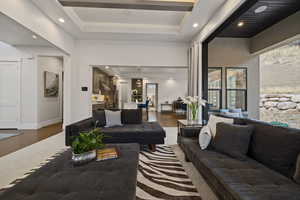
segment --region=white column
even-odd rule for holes
[[[189,60],[188,65],[189,63],[188,74],[188,95],[191,96],[197,96],[202,97],[202,44],[197,42],[196,42],[192,44],[190,50],[189,48],[189,53],[188,58]],[[198,113],[198,117],[199,121],[202,121],[202,108],[200,108]],[[189,108],[187,114],[188,120],[190,116],[190,113]]]

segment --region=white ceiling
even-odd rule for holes
[[[143,24],[164,25],[179,26],[183,18],[187,12],[166,11],[150,10],[117,9],[101,8],[83,8],[77,7],[72,9],[84,23],[104,23],[127,24]]]
[[[124,40],[146,40],[169,41],[190,41],[195,34],[200,31],[203,27],[226,0],[200,0],[196,1],[192,12],[159,11],[147,10],[114,9],[106,8],[78,8],[64,7],[56,0],[31,0],[47,15],[67,32],[69,33],[78,39],[101,39]],[[57,21],[60,17],[64,18],[66,22],[63,24]],[[192,27],[194,23],[198,23],[200,25],[196,28]]]
[[[150,66],[152,67],[142,66],[111,66],[107,69],[103,66],[95,66],[113,76],[118,76],[124,79],[138,78],[151,79],[171,79],[169,78],[178,79],[187,79],[187,68],[185,67],[156,67]]]
[[[32,36],[35,35],[29,30],[5,15],[1,13],[0,14],[0,25],[1,29],[0,34],[0,41],[7,43],[11,45],[41,46],[51,46],[51,44],[47,41],[42,38],[37,36],[36,40],[35,38],[34,40]]]

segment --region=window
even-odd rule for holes
[[[222,96],[222,68],[209,68],[208,71],[208,100],[209,110],[218,110],[220,109],[222,105],[222,100],[221,102]]]
[[[244,111],[248,110],[247,109],[247,68],[226,68],[226,103],[227,108],[232,109],[236,109],[240,108]]]

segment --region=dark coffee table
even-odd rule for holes
[[[119,149],[120,157],[117,159],[98,162],[94,161],[84,165],[74,167],[71,161],[71,151],[69,150],[63,153],[12,187],[6,190],[0,195],[0,199],[11,200],[84,200],[90,200],[94,199],[109,200],[134,200],[136,196],[136,188],[139,153],[140,148],[138,144],[115,144],[109,146],[115,146]]]

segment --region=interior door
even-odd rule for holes
[[[13,129],[18,128],[19,124],[20,112],[20,72],[19,63],[17,62],[1,62],[0,60],[0,129]]]

